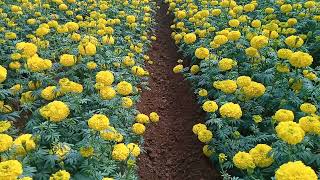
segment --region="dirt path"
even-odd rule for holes
[[[146,153],[142,154],[138,163],[139,169],[139,174],[142,180],[155,180],[159,179],[176,180],[209,180],[220,179],[218,174],[212,167],[209,161],[202,153],[202,148],[203,144],[199,143],[196,137],[192,132],[192,127],[195,123],[200,122],[203,117],[190,86],[183,78],[182,75],[177,75],[172,72],[172,68],[176,65],[176,61],[182,56],[177,53],[177,48],[170,37],[171,31],[170,26],[172,21],[172,17],[166,15],[167,6],[160,0],[158,4],[161,7],[156,17],[158,25],[156,30],[157,40],[153,45],[148,55],[154,60],[155,64],[147,66],[147,68],[151,74],[149,84],[151,91],[144,91],[141,98],[142,102],[138,104],[138,109],[143,113],[149,113],[153,111],[157,111],[161,118],[159,124],[148,126],[144,136],[145,140],[144,147]]]

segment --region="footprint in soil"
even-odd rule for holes
[[[172,72],[172,68],[176,65],[176,61],[183,57],[177,53],[178,49],[170,37],[171,31],[170,27],[173,17],[166,15],[167,5],[163,2],[159,0],[158,4],[161,8],[158,11],[156,16],[157,24],[156,35],[159,40],[154,42],[148,56],[155,60],[155,63],[146,67],[151,74],[149,81],[150,91],[143,91],[141,101],[138,105],[138,109],[144,113],[149,113],[153,111],[157,111],[161,118],[159,123],[148,127],[144,136],[145,140],[144,147],[145,152],[141,155],[138,163],[139,169],[139,175],[142,180],[155,180],[159,179],[178,180],[210,180],[221,179],[219,173],[215,170],[210,162],[202,153],[203,144],[199,143],[196,137],[192,132],[192,126],[197,123],[201,122],[204,116],[196,102],[196,98],[192,92],[190,85],[183,79],[182,75],[176,75]]]

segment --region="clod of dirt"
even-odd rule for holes
[[[193,125],[200,122],[204,119],[204,115],[200,110],[190,86],[183,78],[182,75],[177,75],[172,72],[172,68],[176,65],[176,61],[183,56],[177,53],[177,48],[170,36],[171,32],[170,25],[173,18],[165,14],[168,6],[159,0],[158,5],[161,7],[156,16],[157,24],[156,34],[158,40],[154,42],[149,52],[149,56],[156,61],[155,63],[146,67],[150,73],[149,85],[152,91],[143,91],[141,99],[143,101],[138,104],[138,109],[143,113],[149,113],[156,110],[160,116],[160,122],[147,128],[146,134],[144,136],[145,140],[144,147],[145,152],[141,155],[138,163],[139,169],[139,175],[142,180],[172,179],[181,180],[210,180],[221,179],[218,172],[214,170],[212,165],[202,152],[203,145],[198,141],[196,136],[192,132]]]

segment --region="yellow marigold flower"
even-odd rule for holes
[[[311,116],[305,116],[307,117],[303,117],[299,119],[299,124],[302,129],[306,132],[309,133],[317,133],[317,128],[319,128],[320,126],[320,120],[319,122],[318,118]]]
[[[13,86],[10,88],[10,90],[13,94],[17,94],[22,88],[21,84],[17,84]]]
[[[92,116],[88,121],[88,126],[92,129],[97,131],[101,131],[107,129],[109,125],[109,121],[108,117],[102,114],[96,114]]]
[[[69,8],[68,7],[66,4],[60,4],[59,7],[60,10],[65,11]]]
[[[293,53],[290,49],[279,49],[277,53],[278,57],[282,59],[290,59]]]
[[[185,10],[179,10],[181,11],[177,11],[176,14],[175,14],[178,19],[182,19],[186,17],[187,15]]]
[[[10,56],[12,60],[17,60],[21,59],[21,54],[19,53],[12,53],[14,54],[10,54],[12,55]]]
[[[278,38],[279,36],[278,32],[274,31],[271,31],[267,29],[264,29],[262,33],[264,36],[269,38],[274,39]]]
[[[314,105],[310,103],[304,103],[300,105],[300,110],[303,112],[311,114],[315,113],[317,111],[317,107]]]
[[[249,82],[251,83],[247,86],[244,86],[242,90],[243,90],[244,95],[249,98],[256,98],[261,96],[265,93],[266,89],[264,85],[260,83],[254,82]]]
[[[23,168],[21,163],[17,160],[6,160],[8,161],[4,161],[0,162],[0,170],[1,174],[0,175],[0,179],[6,180],[4,179],[17,179],[23,172]]]
[[[173,69],[174,74],[175,73],[179,73],[183,71],[183,65],[182,64],[178,64],[180,65],[176,65]]]
[[[97,64],[95,62],[91,61],[86,64],[86,65],[88,69],[92,70],[96,68],[97,66]]]
[[[241,76],[237,78],[236,82],[239,87],[242,87],[249,86],[251,83],[252,82],[250,77],[246,76]]]
[[[92,56],[96,54],[96,46],[92,43],[89,42],[85,47],[86,56],[87,55]]]
[[[59,25],[56,29],[58,33],[67,33],[68,32],[68,28],[64,25]],[[78,47],[80,52],[81,53],[83,52],[80,50],[83,50],[79,48],[79,45]],[[84,54],[82,54],[82,55],[86,55]]]
[[[213,88],[214,86],[217,90],[218,89],[227,94],[231,94],[235,92],[237,89],[237,85],[235,81],[231,80],[225,80],[221,81],[215,81],[213,84]]]
[[[294,48],[298,48],[302,46],[304,44],[304,40],[298,36],[295,36],[294,35],[287,37],[285,40],[285,44],[286,44],[290,47]]]
[[[103,37],[102,40],[103,44],[112,45],[115,43],[115,38],[114,40],[113,36],[109,36],[107,35]]]
[[[140,135],[144,134],[145,130],[146,129],[144,125],[140,123],[135,123],[134,125],[133,123],[132,130],[135,134]]]
[[[201,48],[197,48],[195,52],[195,56],[199,59],[204,59],[208,58],[210,53],[208,49],[203,47],[199,47]]]
[[[21,94],[20,102],[23,104],[28,102],[32,102],[37,98],[35,97],[34,97],[32,93],[34,93],[32,91],[28,91],[26,92]]]
[[[14,62],[10,62],[9,67],[11,69],[15,70],[20,68],[21,66],[20,62],[16,61]]]
[[[253,47],[257,49],[260,49],[266,46],[267,46],[269,41],[267,37],[261,35],[259,36],[255,36],[251,39],[250,44]]]
[[[146,73],[144,69],[138,66],[133,66],[131,69],[131,71],[133,74],[141,77],[145,75]]]
[[[0,83],[4,82],[6,80],[7,76],[7,69],[0,65]]]
[[[200,95],[198,96],[204,97],[208,95],[208,94],[207,90],[203,89],[200,89],[198,93]]]
[[[159,122],[160,117],[159,116],[156,112],[151,112],[149,116],[150,117],[150,121],[154,123]]]
[[[200,141],[204,143],[208,143],[210,140],[211,142],[211,140],[213,136],[212,132],[206,129],[204,130],[200,130],[198,133],[198,138]]]
[[[68,28],[69,32],[73,32],[78,30],[79,29],[79,25],[77,23],[73,22],[68,22],[64,25]]]
[[[292,12],[292,8],[291,4],[284,4],[283,6],[282,4],[280,8],[281,12],[286,13],[290,12],[291,10]]]
[[[69,67],[75,65],[76,61],[76,57],[73,55],[68,54],[64,54],[60,56],[60,63],[64,66]]]
[[[102,131],[100,131],[100,136],[105,140],[112,141],[110,140],[115,140],[117,137],[117,133],[118,133],[114,127],[108,126],[107,129],[106,129]]]
[[[221,14],[221,10],[219,9],[213,9],[211,12],[212,15],[215,16],[219,16]]]
[[[54,99],[57,95],[56,88],[56,86],[49,86],[47,87],[41,91],[41,97],[46,100],[50,101]]]
[[[129,56],[125,56],[123,60],[124,65],[129,66],[133,66],[135,63],[134,59]]]
[[[137,114],[135,118],[136,122],[140,123],[145,124],[150,122],[150,120],[148,116],[144,114],[138,114],[138,116]]]
[[[15,148],[17,156],[18,155],[24,155],[28,152],[35,149],[36,147],[36,145],[33,139],[32,134],[22,134],[24,135],[20,135],[17,139],[14,140],[13,144]]]
[[[22,56],[25,57],[30,57],[36,54],[37,52],[37,46],[35,44],[31,43],[19,42],[21,43],[17,43],[16,45],[16,49],[22,51]]]
[[[228,40],[227,36],[228,34],[225,35],[216,35],[213,40],[215,44],[222,45],[228,42]]]
[[[116,91],[121,95],[126,96],[132,93],[133,88],[131,84],[130,83],[125,81],[121,81],[121,82],[117,84],[117,88]]]
[[[45,27],[40,27],[36,30],[35,34],[36,32],[36,36],[42,37],[43,36],[48,35],[46,34],[50,33],[50,29]]]
[[[40,107],[39,113],[40,111],[41,116],[53,122],[59,122],[63,120],[68,116],[70,112],[69,108],[64,102],[58,101],[54,101],[46,105],[41,108]]]
[[[196,40],[197,38],[195,34],[193,33],[189,33],[185,35],[184,38],[184,42],[187,44],[193,44]]]
[[[234,165],[238,168],[243,170],[250,169],[254,169],[256,167],[254,163],[253,159],[249,153],[243,152],[239,151],[241,152],[238,152],[238,153],[234,155],[233,160]]]
[[[251,26],[255,28],[257,28],[261,27],[261,21],[259,20],[254,20],[251,22]]]
[[[308,0],[308,1],[304,3],[304,7],[311,9],[312,8],[316,6],[316,2],[311,0]]]
[[[300,161],[296,161],[294,162],[289,162],[282,165],[276,170],[275,174],[275,178],[278,180],[298,179],[305,180],[316,180],[318,179],[317,175],[313,169],[311,167],[304,165],[304,163]]]
[[[209,157],[213,155],[214,151],[210,149],[209,145],[205,145],[204,147],[203,145],[203,154],[205,154],[205,156]]]
[[[127,159],[129,155],[130,152],[128,147],[123,143],[122,143],[115,145],[112,152],[112,158],[115,160],[119,161],[123,161]]]
[[[0,121],[0,133],[2,133],[6,131],[11,127],[11,123],[8,121]]]
[[[306,53],[299,51],[298,52],[294,52],[291,57],[290,56],[289,63],[293,66],[298,68],[302,68],[307,67],[311,65],[313,61],[313,57],[307,53]]]
[[[286,73],[290,72],[290,68],[286,65],[284,65],[279,63],[277,64],[276,65],[276,70],[281,73]]]
[[[128,108],[132,107],[133,103],[132,99],[128,97],[123,97],[122,100],[122,107],[127,108]]]
[[[59,23],[57,21],[53,20],[49,21],[47,24],[50,26],[48,27],[55,28],[59,26]]]
[[[85,158],[92,156],[94,153],[94,148],[90,146],[91,147],[81,147],[80,149],[80,153],[82,157],[87,157]]]
[[[74,41],[80,41],[81,39],[81,35],[77,33],[74,33],[71,35],[71,39]]]
[[[69,93],[82,93],[83,89],[83,86],[82,85],[69,80],[68,78],[63,78],[59,80],[60,90],[59,94],[60,93],[62,94]]]
[[[270,14],[272,14],[274,11],[274,9],[269,7],[270,8],[266,8],[265,11],[265,13]]]
[[[231,59],[227,58],[224,58],[220,60],[218,64],[218,66],[221,71],[226,71],[230,70],[235,66],[237,65],[237,62]]]
[[[205,124],[203,124],[199,123],[199,124],[194,125],[192,129],[193,133],[197,135],[198,135],[199,132],[203,130],[207,130],[207,128]]]
[[[36,72],[40,72],[51,68],[52,66],[52,62],[49,60],[40,58],[36,53],[35,55],[32,55],[34,56],[28,58],[27,61],[27,68],[31,70],[29,71]]]
[[[16,13],[17,12],[22,11],[22,8],[18,6],[14,5],[11,6],[11,11]]]
[[[219,162],[222,163],[227,160],[227,156],[223,153],[220,153],[218,156]]]
[[[112,85],[112,84],[114,81],[114,76],[112,72],[110,71],[101,71],[97,73],[96,76],[96,81],[97,83],[101,83],[106,86],[108,86]]]
[[[264,167],[269,167],[273,162],[274,161],[272,157],[269,156],[269,152],[273,149],[271,147],[265,144],[259,144],[257,145],[249,151],[249,153],[253,159],[253,161],[257,167],[266,168]]]
[[[230,31],[228,34],[227,38],[229,39],[227,40],[235,41],[239,40],[241,36],[241,32],[239,31]]]
[[[304,130],[300,127],[300,125],[294,122],[290,121],[285,121],[287,122],[281,122],[277,125],[275,129],[278,137],[289,144],[295,145],[296,144],[300,143],[304,138],[305,134]]]
[[[6,151],[12,146],[13,142],[13,138],[10,136],[6,134],[0,134],[0,152],[4,152]]]
[[[16,33],[11,32],[7,32],[6,34],[5,32],[5,39],[10,40],[18,38],[17,37]]]
[[[260,55],[259,51],[255,48],[253,47],[248,47],[250,48],[246,48],[245,51],[246,55],[250,57],[259,57]]]
[[[138,145],[134,143],[129,143],[127,146],[130,152],[134,157],[138,157],[140,154],[140,149]]]
[[[263,119],[262,118],[260,115],[253,115],[253,118],[252,118],[255,123],[259,123],[262,122]]]
[[[190,71],[192,74],[196,74],[200,71],[200,67],[197,65],[192,65],[190,69]]]
[[[308,79],[311,80],[316,80],[318,78],[316,74],[307,70],[303,70],[303,76]]]
[[[214,112],[218,110],[218,106],[216,102],[214,101],[206,101],[203,105],[202,107],[204,111],[209,112]]]
[[[298,23],[296,22],[298,22],[296,18],[289,18],[287,21],[287,22],[289,26],[293,26],[294,25]]]
[[[85,45],[81,43],[79,44],[78,49],[81,55],[83,55],[92,56],[96,54],[96,45],[90,42],[89,42]]]
[[[250,12],[254,11],[255,7],[255,5],[251,3],[252,4],[246,4],[244,7],[244,11],[246,12]]]
[[[228,26],[234,27],[238,27],[240,24],[239,20],[235,19],[231,19],[233,20],[229,20],[228,24],[230,25]]]
[[[117,132],[115,135],[115,136],[114,140],[119,143],[123,141],[123,135]]]
[[[242,116],[242,112],[241,108],[239,104],[235,104],[231,102],[230,102],[228,103],[227,103],[221,106],[219,110],[220,113],[223,118],[231,118],[236,120],[241,118]]]
[[[71,149],[69,145],[62,143],[57,143],[59,144],[55,144],[52,149],[56,156],[61,160],[63,160],[70,151]]]
[[[115,180],[112,178],[104,178],[101,180]]]
[[[281,109],[277,111],[273,117],[273,119],[277,120],[278,122],[293,121],[294,119],[294,114],[291,110]]]
[[[116,92],[112,87],[108,86],[104,86],[106,87],[102,87],[99,91],[100,95],[103,100],[109,100],[113,99],[116,95]]]
[[[130,15],[126,17],[126,21],[131,24],[136,22],[136,20],[135,16],[131,15]]]
[[[51,175],[49,180],[70,180],[70,173],[65,170],[59,170],[59,171]]]
[[[29,89],[34,90],[37,88],[39,88],[41,84],[40,84],[39,80],[38,82],[29,81],[28,84]]]

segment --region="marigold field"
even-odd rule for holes
[[[203,147],[201,155],[210,160],[209,167],[216,169],[223,180],[318,180],[320,176],[320,71],[320,1],[313,0],[165,0],[0,0],[0,51],[1,55],[0,74],[0,180],[124,180],[149,179],[142,174],[146,169],[138,166],[140,153],[151,158],[161,158],[175,150],[163,145],[162,140],[173,138],[169,132],[160,138],[150,136],[145,143],[143,135],[149,136],[148,127],[156,126],[156,133],[174,131],[169,119],[163,119],[156,108],[150,112],[138,107],[137,103],[145,101],[141,96],[142,91],[148,91],[148,80],[156,81],[159,89],[163,81],[178,81],[173,79],[159,79],[147,68],[153,66],[165,74],[167,66],[161,66],[161,60],[153,59],[148,54],[160,53],[164,48],[153,47],[159,33],[174,41],[183,55],[183,59],[169,59],[178,63],[169,69],[179,77],[180,72],[191,85],[190,89],[195,92],[199,108],[195,112],[205,112],[206,116],[187,131],[192,135],[170,140],[187,149],[190,144],[183,144],[181,139],[197,138]],[[166,8],[168,18],[173,17],[170,34],[160,28],[156,16],[160,13],[159,8]],[[191,178],[192,170],[180,171],[186,179],[203,179],[205,173],[214,173],[204,170],[197,170],[198,175]],[[175,90],[179,105],[189,102],[184,97],[188,95]],[[163,107],[176,105],[169,102],[164,95],[161,100],[152,102]],[[142,167],[158,170],[170,165],[152,163]],[[165,176],[154,176],[153,179],[177,179],[175,175],[170,176],[174,171],[169,170]],[[157,144],[164,154],[149,148],[150,142]],[[173,158],[165,161],[174,163],[176,168],[182,164]],[[196,152],[186,152],[186,159],[194,157]],[[176,111],[183,117],[189,113]],[[141,158],[140,163],[149,163]],[[154,156],[151,151],[159,153]]]
[[[198,96],[198,100],[208,117],[203,123],[195,124],[192,130],[199,140],[204,143],[203,152],[220,170],[224,179],[270,179],[283,180],[296,179],[315,180],[319,179],[320,161],[320,120],[318,108],[320,104],[319,64],[320,12],[320,3],[316,1],[296,0],[288,1],[284,0],[264,1],[241,1],[225,0],[219,1],[167,0],[171,12],[175,14],[172,37],[186,56],[192,58],[192,66],[188,67],[179,64],[172,70],[177,73],[182,71],[186,78],[191,82]]]
[[[138,98],[141,86],[145,86],[145,82],[148,72],[143,69],[143,61],[152,61],[145,53],[150,45],[151,40],[155,40],[151,27],[154,23],[152,16],[156,4],[147,0],[120,1],[96,0],[81,1],[75,0],[6,0],[0,2],[1,39],[0,94],[1,99],[0,146],[0,180],[11,180],[18,179],[22,180],[39,179],[61,180],[74,179],[136,179],[135,164],[140,152],[141,135],[145,132],[145,124],[159,121],[159,116],[154,112],[149,115],[141,114],[133,107]]]

